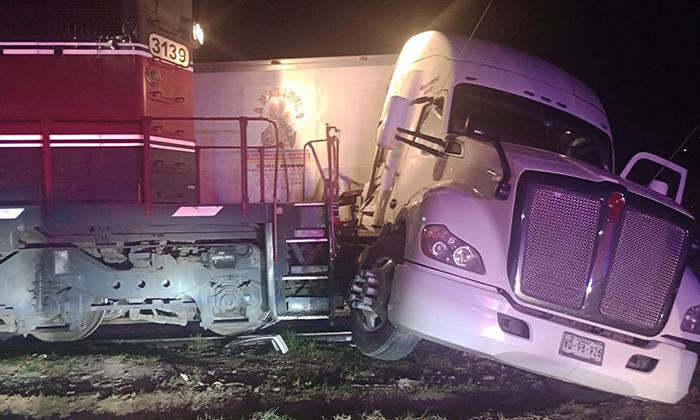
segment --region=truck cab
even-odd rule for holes
[[[379,126],[374,164],[362,206],[362,224],[381,231],[378,242],[367,251],[351,290],[353,336],[360,350],[369,356],[391,360],[406,356],[422,338],[554,378],[617,394],[674,403],[686,394],[698,358],[685,344],[700,341],[695,327],[700,301],[700,284],[686,265],[695,222],[677,200],[615,175],[612,136],[603,106],[593,91],[560,68],[523,53],[489,42],[426,32],[409,39],[397,61]]]

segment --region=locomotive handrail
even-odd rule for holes
[[[259,163],[261,168],[265,167],[264,166],[264,152],[269,149],[275,149],[275,146],[249,146],[248,149],[256,149],[259,156]],[[195,146],[196,153],[202,150],[211,150],[215,149],[230,150],[241,150],[241,146]],[[265,202],[265,188],[264,177],[265,179],[264,171],[260,170],[260,204]],[[199,177],[199,172],[197,169],[197,177]],[[199,164],[199,160],[197,158],[196,163]],[[199,180],[197,180],[197,185],[199,185]],[[287,191],[287,196],[290,193]]]
[[[337,164],[338,162],[338,156],[339,140],[338,136],[340,131],[337,127],[326,124],[326,144],[327,148],[328,168],[329,173],[328,176],[327,195],[328,203],[328,217],[330,221],[329,236],[329,240],[331,260],[335,260],[335,197],[339,190],[339,177]],[[332,130],[335,134],[331,135]]]
[[[51,146],[51,139],[50,124],[55,123],[141,123],[144,146],[144,192],[144,204],[147,208],[146,212],[150,216],[152,203],[150,187],[150,159],[146,159],[150,154],[150,150],[145,146],[150,146],[150,124],[155,121],[238,121],[241,125],[241,146],[194,146],[195,150],[222,149],[248,149],[247,144],[246,126],[248,121],[264,121],[270,123],[274,127],[277,146],[254,146],[257,150],[263,149],[276,149],[274,179],[273,202],[277,201],[277,183],[279,175],[279,137],[277,124],[273,121],[264,117],[142,117],[138,118],[132,117],[114,117],[110,118],[67,118],[49,119],[27,118],[6,118],[0,119],[0,123],[32,123],[41,125],[42,146],[45,148],[44,155],[44,204],[53,205],[51,190],[50,169],[50,156],[46,156],[50,150],[47,146]],[[244,208],[244,213],[247,213],[247,206],[249,202],[247,193],[248,189],[247,182],[247,156],[242,153],[241,158],[242,204]],[[261,180],[264,174],[261,166]],[[264,196],[263,190],[261,189],[262,196]],[[260,186],[264,189],[264,183]],[[197,156],[197,165],[199,161]]]
[[[51,153],[51,125],[57,123],[131,123],[140,125],[143,144],[142,202],[146,216],[150,217],[152,213],[151,166],[150,160],[151,146],[151,122],[159,121],[238,121],[240,125],[241,146],[200,146],[194,145],[197,185],[199,189],[199,159],[201,150],[218,149],[241,149],[241,199],[242,213],[247,215],[249,202],[247,176],[248,163],[247,126],[248,121],[266,121],[274,127],[276,146],[252,146],[260,152],[260,160],[261,202],[264,202],[264,150],[275,148],[275,166],[273,178],[273,194],[272,192],[274,247],[275,261],[277,261],[277,217],[279,164],[280,146],[278,125],[273,121],[264,117],[177,117],[169,116],[157,117],[126,117],[60,118],[53,119],[45,118],[0,118],[0,124],[37,124],[41,131],[42,165],[42,198],[47,217],[51,217],[53,213],[53,195]],[[197,202],[200,203],[200,197],[196,196]]]
[[[324,184],[324,197],[327,207],[328,217],[330,222],[329,233],[329,241],[331,257],[335,258],[335,233],[334,228],[335,198],[339,190],[339,174],[338,170],[339,154],[339,140],[338,135],[340,131],[337,127],[326,124],[326,138],[322,139],[312,140],[305,143],[302,150],[304,156],[306,156],[306,147],[310,149]],[[328,177],[326,178],[319,158],[313,143],[322,143],[326,142],[326,148],[328,163]],[[302,172],[302,201],[305,201],[305,180],[306,166]],[[306,161],[304,157],[304,166]],[[330,132],[334,132],[333,136]]]
[[[325,179],[322,167],[317,153],[314,147],[313,148],[313,143],[327,142],[327,139],[319,139],[317,140],[312,140],[305,143],[303,148],[302,153],[304,157],[304,167],[306,160],[305,158],[306,154],[306,150],[307,146],[311,151],[312,155],[313,156],[318,170],[325,184]],[[306,170],[305,166],[302,172],[302,201],[305,201],[306,196],[305,191],[305,184]]]
[[[329,311],[330,309],[329,320],[333,325],[335,314],[333,301],[334,301],[337,280],[334,275],[335,269],[336,247],[335,227],[336,205],[336,196],[339,191],[339,170],[338,166],[339,160],[339,137],[340,131],[337,127],[326,124],[326,141],[328,160],[328,167],[329,171],[328,178],[328,199],[327,203],[329,226],[329,238],[328,245],[330,248],[329,275],[328,294],[330,298]]]

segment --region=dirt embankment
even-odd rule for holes
[[[674,406],[619,398],[603,404],[589,405],[566,402],[551,394],[542,377],[423,341],[407,359],[396,362],[382,362],[365,357],[346,343],[313,343],[293,334],[286,337],[291,350],[287,355],[276,354],[269,346],[214,348],[201,339],[181,349],[109,344],[45,345],[5,347],[0,352],[0,419],[64,418],[89,419],[240,419],[353,419],[380,420],[391,418],[509,419],[556,420],[593,419],[700,419],[700,394],[697,380],[686,398]]]

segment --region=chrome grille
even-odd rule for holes
[[[581,309],[583,305],[592,263],[599,219],[602,205],[599,199],[544,185],[537,185],[532,188],[529,205],[526,210],[524,246],[520,276],[520,290],[524,295],[565,307]]]
[[[646,328],[655,327],[659,322],[679,264],[687,232],[679,227],[664,220],[642,212],[633,208],[628,208],[623,212],[619,237],[608,276],[600,308],[600,312],[607,318],[630,325]]]

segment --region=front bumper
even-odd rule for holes
[[[389,310],[389,320],[400,329],[434,342],[494,359],[507,364],[537,373],[605,391],[628,396],[670,403],[675,403],[687,394],[697,360],[697,354],[670,344],[654,341],[642,348],[571,328],[516,311],[495,289],[410,262],[396,267]],[[601,366],[561,356],[559,350],[563,334],[568,331],[580,336],[606,343]],[[498,312],[527,322],[530,329],[530,338],[526,339],[501,331],[497,317]],[[649,373],[626,368],[627,361],[635,354],[651,357],[658,360],[656,367]]]

